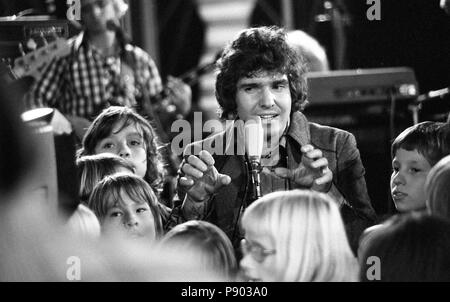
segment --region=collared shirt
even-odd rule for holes
[[[148,54],[138,47],[127,45],[116,56],[106,57],[87,42],[82,33],[75,41],[82,41],[73,43],[70,55],[53,60],[46,69],[41,79],[35,84],[27,98],[27,108],[50,107],[58,109],[61,113],[86,118],[91,121],[105,108],[111,105],[140,106],[143,94],[143,88],[150,98],[157,95],[163,90],[161,79],[155,64]]]

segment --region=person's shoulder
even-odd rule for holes
[[[389,221],[383,221],[383,222],[372,226],[364,230],[360,237],[359,242],[358,255],[361,255],[362,253],[366,248],[369,242],[375,237],[379,234],[381,233],[388,228],[390,224]]]
[[[313,133],[327,134],[328,133],[331,135],[345,136],[349,136],[353,134],[345,130],[338,128],[330,126],[320,124],[313,122],[309,122],[310,131],[312,136]]]
[[[135,45],[129,44],[128,43],[125,47],[125,51],[130,52],[137,58],[137,60],[148,62],[153,62],[153,60],[151,56],[143,49]]]
[[[342,142],[346,142],[349,140],[354,140],[354,136],[349,132],[345,130],[338,128],[319,124],[313,122],[309,122],[309,125],[311,140],[312,143],[319,146],[324,145],[328,145],[332,144],[333,145],[338,144]]]

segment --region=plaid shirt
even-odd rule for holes
[[[105,57],[88,43],[81,33],[72,45],[71,52],[68,56],[53,60],[46,69],[43,76],[35,84],[27,98],[27,108],[48,107],[56,108],[63,114],[82,117],[92,121],[103,109],[113,105],[120,105],[133,107],[141,105],[144,88],[149,97],[157,96],[163,89],[161,79],[155,64],[148,54],[138,47],[129,45],[124,46],[119,55],[112,57]]]

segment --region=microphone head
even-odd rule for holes
[[[263,148],[264,131],[262,125],[261,120],[259,116],[255,118],[245,122],[244,130],[245,140],[245,146],[248,157],[254,160],[260,160]]]

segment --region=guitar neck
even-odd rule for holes
[[[216,61],[215,61],[196,67],[178,76],[179,79],[188,85],[191,86],[197,83],[200,77],[201,76],[213,70],[215,66]],[[161,100],[166,99],[169,94],[167,84],[161,92],[151,97],[152,102],[154,105],[159,104]],[[168,104],[162,104],[162,106],[166,106]]]

